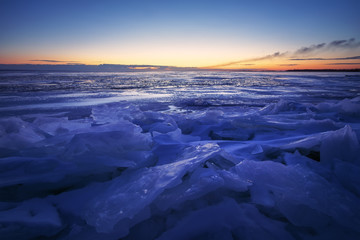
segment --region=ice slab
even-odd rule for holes
[[[53,236],[57,233],[63,229],[63,224],[57,211],[57,209],[45,200],[37,199],[33,199],[20,203],[17,207],[0,212],[0,223],[2,227],[0,229],[1,239],[26,239],[37,238],[46,236],[47,237]]]
[[[234,237],[240,239],[295,239],[285,230],[285,226],[283,223],[273,220],[271,220],[260,213],[257,208],[249,204],[238,204],[232,199],[225,199],[224,201],[216,205],[206,207],[196,211],[194,211],[184,217],[172,228],[165,232],[158,238],[159,240],[172,239],[176,240],[185,239],[233,239]]]
[[[202,163],[220,150],[217,144],[207,144],[197,146],[189,150],[177,161],[173,163],[149,168],[142,169],[129,176],[120,177],[112,182],[111,186],[90,202],[84,215],[87,223],[95,227],[100,232],[110,232],[117,223],[123,219],[127,218],[131,218],[141,210],[147,206],[160,194],[166,189],[173,187],[181,183],[181,179],[187,172],[192,171]]]
[[[358,231],[357,225],[360,223],[360,208],[358,204],[359,199],[336,184],[332,184],[320,176],[308,170],[297,165],[286,166],[280,163],[270,161],[262,162],[244,160],[236,166],[236,170],[239,175],[252,183],[250,187],[251,197],[253,202],[266,207],[278,209],[293,225],[300,226],[313,227],[313,228],[326,226],[332,220],[345,227]]]

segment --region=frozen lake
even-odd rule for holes
[[[360,74],[343,72],[174,72],[137,72],[129,73],[11,72],[1,71],[0,76],[0,226],[0,235],[6,239],[48,238],[53,239],[342,239],[360,239]]]
[[[360,94],[359,73],[292,73],[288,72],[262,73],[212,72],[155,72],[133,73],[86,73],[30,72],[0,72],[0,111],[2,115],[13,114],[20,115],[25,112],[40,112],[48,110],[89,107],[109,103],[131,103],[142,104],[152,102],[155,108],[157,102],[162,107],[171,105],[186,109],[191,106],[218,107],[230,106],[251,107],[262,107],[270,103],[276,102],[281,99],[295,102],[318,103],[324,101],[341,100],[345,98],[354,98]]]

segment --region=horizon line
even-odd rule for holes
[[[280,72],[303,71],[339,71],[337,72],[346,71],[360,71],[360,68],[307,68],[299,69],[293,68],[278,70],[280,69],[275,69],[253,68],[249,69],[245,68],[236,68],[232,69],[216,68],[192,67],[184,67],[170,66],[160,65],[138,64],[106,64],[108,63],[96,64],[32,64],[27,63],[21,64],[4,64],[0,63],[0,71],[65,71],[78,72],[85,71],[94,72],[92,71],[101,72],[129,72],[152,71],[215,71],[242,72]],[[96,68],[100,67],[102,69],[74,69],[74,67],[89,67],[87,68],[96,67]],[[101,67],[112,67],[114,67],[105,69]],[[34,67],[33,69],[29,69],[29,67]],[[42,70],[41,67],[45,67]],[[50,69],[46,69],[47,66]],[[68,67],[70,69],[65,69]],[[114,69],[116,67],[119,69]]]

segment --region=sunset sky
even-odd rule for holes
[[[284,1],[278,0],[198,1],[194,0],[170,1],[132,1],[38,0],[0,0],[0,64],[96,64],[156,65],[229,69],[266,69],[273,70],[321,68],[338,68],[343,69],[360,68],[360,0],[354,0],[290,0]]]

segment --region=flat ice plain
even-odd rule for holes
[[[13,72],[1,71],[0,79],[0,239],[159,239],[163,240],[206,239],[260,239],[324,239],[360,239],[360,75],[356,73],[305,73],[169,72],[103,73]]]

